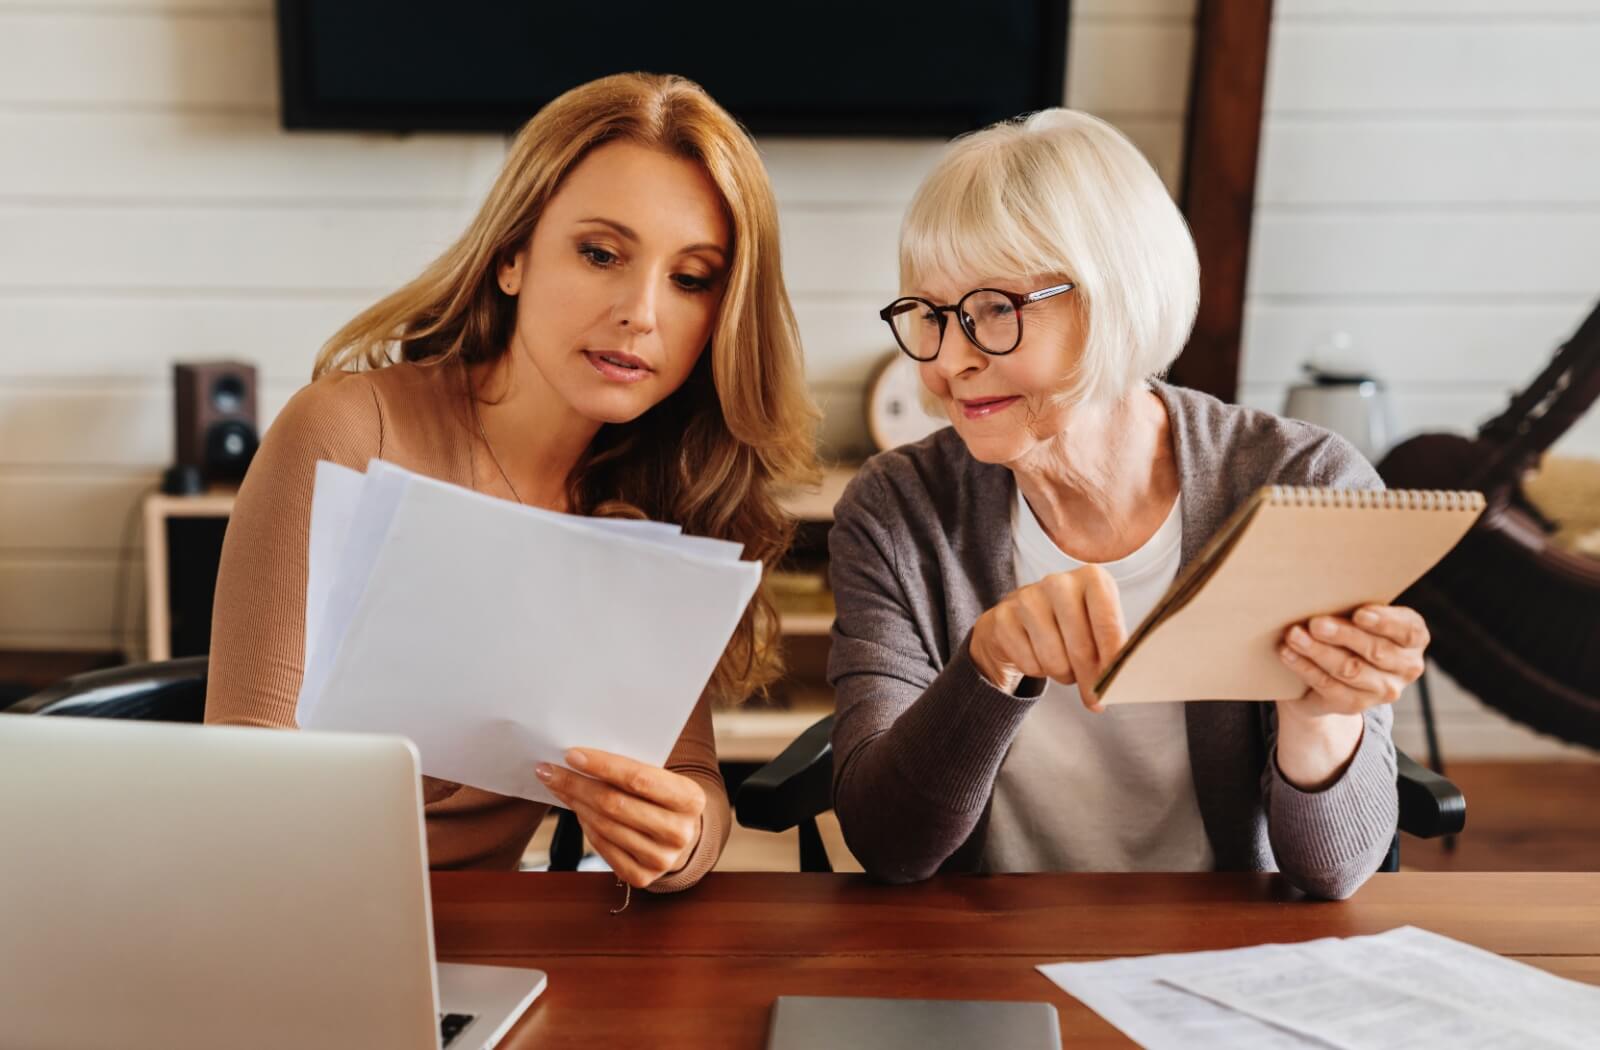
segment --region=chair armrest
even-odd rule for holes
[[[832,808],[832,780],[833,770],[831,740],[833,716],[828,715],[807,729],[778,756],[745,779],[736,793],[735,810],[738,822],[745,827],[774,832],[786,831]]]
[[[736,792],[735,807],[738,822],[745,827],[775,832],[788,830],[832,808],[832,760],[831,737],[833,718],[831,714],[812,725],[779,755],[747,778]],[[1461,832],[1465,824],[1465,797],[1454,783],[1420,765],[1403,752],[1396,751],[1400,830],[1427,839]]]
[[[1399,800],[1399,829],[1414,836],[1431,838],[1460,833],[1465,826],[1466,808],[1464,795],[1454,783],[1416,762],[1403,752],[1397,751],[1397,788]]]
[[[198,656],[167,661],[121,666],[72,676],[5,709],[5,714],[29,714],[127,718],[162,721],[196,722],[203,721],[208,657]]]

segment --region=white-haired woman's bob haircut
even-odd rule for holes
[[[1132,143],[1111,125],[1085,113],[1057,108],[992,126],[956,139],[921,184],[905,216],[900,237],[900,277],[903,294],[934,278],[974,277],[1013,281],[1064,278],[1078,285],[1066,298],[1076,299],[1086,334],[1080,365],[1061,392],[1064,400],[1104,402],[1120,399],[1148,379],[1162,375],[1183,348],[1195,320],[1199,294],[1198,259],[1188,227],[1155,171]]]

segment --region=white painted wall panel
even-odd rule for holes
[[[1079,22],[1104,19],[1140,19],[1144,18],[1192,20],[1196,10],[1196,0],[1071,0],[1072,17]]]
[[[210,294],[186,290],[83,293],[63,292],[0,294],[0,383],[16,378],[169,381],[173,361],[227,359],[253,362],[261,376],[287,381],[307,382],[317,348],[340,326],[371,303],[371,293],[339,293],[327,296],[288,292]]]
[[[1104,115],[1175,116],[1184,113],[1194,42],[1193,25],[1182,21],[1123,22],[1108,20],[1101,22],[1086,22],[1073,29],[1067,75],[1067,98],[1073,106]]]
[[[188,205],[209,202],[315,204],[331,201],[477,205],[504,159],[505,141],[501,136],[284,134],[276,113],[91,112],[24,110],[0,111],[0,142],[11,162],[0,165],[0,197],[40,202],[136,201]]]
[[[1480,119],[1413,117],[1377,121],[1361,118],[1300,118],[1288,116],[1268,120],[1264,128],[1257,205],[1321,207],[1354,204],[1398,210],[1553,208],[1600,205],[1600,179],[1595,178],[1595,158],[1600,156],[1600,117],[1534,118],[1497,117]]]
[[[70,7],[80,12],[96,12],[130,14],[168,13],[205,14],[246,14],[271,15],[273,8],[273,0],[70,0]],[[0,0],[0,11],[25,11],[34,12],[68,7],[68,0]]]
[[[1286,21],[1305,16],[1330,17],[1351,16],[1377,18],[1413,18],[1421,16],[1459,20],[1477,17],[1493,17],[1527,22],[1543,18],[1578,15],[1593,16],[1600,13],[1600,4],[1595,0],[1274,0],[1274,16]]]
[[[14,247],[0,255],[0,285],[10,290],[111,289],[219,290],[226,289],[299,290],[311,295],[388,290],[414,274],[457,237],[470,208],[464,202],[457,206],[379,207],[277,206],[273,207],[73,205],[42,207],[18,204],[0,205],[0,242]]]
[[[157,488],[158,473],[137,468],[121,472],[76,470],[72,471],[0,468],[0,487],[7,497],[0,504],[0,549],[13,559],[23,552],[91,552],[102,557],[123,548],[125,535],[130,546],[137,548],[141,541],[140,515],[134,509],[144,494]],[[128,526],[130,511],[135,520]]]
[[[45,557],[22,560],[0,559],[0,638],[15,632],[66,635],[90,634],[108,640],[113,634],[116,579],[120,561],[111,556],[90,560]],[[136,584],[143,571],[142,561],[132,560],[128,564],[130,604],[124,615],[124,626],[134,619],[133,601],[140,592]]]
[[[761,141],[761,151],[769,168],[778,200],[794,213],[807,206],[846,207],[880,204],[900,215],[924,174],[933,166],[944,146],[943,141],[915,140],[803,140],[772,138]],[[1184,119],[1181,114],[1149,116],[1101,114],[1123,131],[1156,167],[1171,190],[1176,191],[1183,158]]]
[[[224,108],[271,113],[277,103],[277,63],[273,20],[267,11],[230,16],[182,11],[160,12],[134,8],[123,12],[98,12],[70,6],[53,13],[37,7],[19,11],[0,11],[0,104],[32,103],[43,108],[67,107],[117,109],[170,108],[187,110]]]
[[[1593,56],[1600,45],[1600,20],[1592,17],[1554,22],[1533,19],[1478,22],[1443,19],[1342,21],[1280,19],[1275,23],[1269,73],[1269,106],[1274,113],[1368,113],[1378,116],[1416,113],[1555,114],[1600,112],[1600,77],[1595,77]]]
[[[1452,297],[1467,302],[1515,303],[1517,297],[1584,297],[1600,292],[1600,211],[1463,211],[1446,214],[1403,209],[1387,210],[1336,209],[1320,215],[1263,208],[1258,210],[1252,243],[1249,288],[1250,296],[1358,296],[1385,297],[1400,302],[1416,297]]]

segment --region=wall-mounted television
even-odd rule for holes
[[[697,81],[756,134],[947,136],[1063,101],[1068,0],[924,0],[791,3],[711,0],[687,4],[640,0],[546,3],[499,0],[277,0],[283,124],[288,129],[427,131],[512,131],[560,92],[604,74],[632,70],[679,73]]]

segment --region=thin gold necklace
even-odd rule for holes
[[[520,504],[524,503],[500,461],[487,435],[475,397],[469,392],[469,399],[474,419],[477,425],[480,436],[492,461],[515,500]]]

